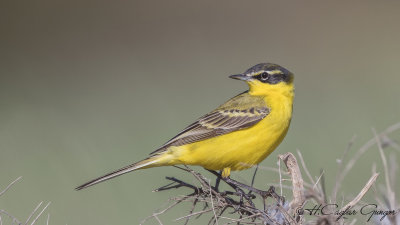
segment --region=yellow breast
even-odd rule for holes
[[[178,163],[193,165],[199,165],[207,169],[214,170],[221,170],[225,168],[230,168],[233,170],[240,170],[248,168],[259,163],[267,157],[281,142],[287,133],[291,118],[292,113],[293,91],[289,95],[271,91],[263,98],[270,109],[270,113],[262,120],[250,128],[236,131],[209,139],[179,147],[174,151],[177,155]]]

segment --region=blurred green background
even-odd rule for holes
[[[325,169],[328,190],[335,182],[336,162],[353,136],[358,135],[352,152],[372,137],[371,126],[381,131],[388,126],[400,121],[399,87],[400,45],[400,1],[394,1],[210,1],[90,1],[86,0],[74,1],[19,1],[8,0],[0,2],[0,189],[19,176],[24,176],[21,181],[0,198],[0,207],[24,221],[39,201],[50,201],[50,224],[135,224],[163,205],[167,198],[184,192],[182,190],[152,194],[152,190],[166,183],[164,176],[181,176],[182,172],[174,168],[158,168],[135,172],[80,192],[74,191],[74,187],[90,179],[143,158],[197,118],[213,109],[231,97],[247,89],[244,83],[229,79],[228,75],[242,72],[249,67],[261,62],[278,63],[295,73],[296,94],[292,124],[287,137],[277,150],[260,165],[276,167],[277,155],[290,151],[301,150],[312,173],[317,176],[321,168]],[[380,161],[377,152],[372,151],[360,159],[345,181],[345,192],[356,194],[370,177],[372,163]],[[257,183],[258,187],[278,180],[276,174],[261,170]],[[162,218],[166,224],[173,224],[172,219],[186,214],[187,208],[183,207]],[[232,173],[234,178],[248,181],[253,170]],[[399,132],[393,136],[399,139]]]

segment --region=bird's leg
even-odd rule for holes
[[[215,188],[214,186],[215,191],[219,192],[218,188],[219,190],[219,186],[221,178],[222,170],[219,172],[219,177],[218,175],[216,179]]]
[[[240,187],[248,190],[255,193],[259,194],[262,198],[272,197],[281,202],[285,201],[277,194],[276,195],[275,188],[272,186],[270,186],[269,190],[266,191],[260,190],[251,186],[244,184],[234,180],[229,177],[223,177],[218,173],[214,171],[210,170],[207,170],[212,173],[218,177],[223,180],[229,185],[236,190],[237,187]],[[248,195],[245,196],[247,200],[249,197]]]
[[[254,187],[255,178],[258,170],[258,165],[259,167],[258,163],[257,165],[254,172],[251,183],[251,187]],[[251,194],[251,190],[247,193],[250,194]]]
[[[217,171],[207,170],[212,173],[216,176],[221,180],[221,179],[223,180],[236,191],[237,194],[240,198],[239,205],[243,204],[243,198],[245,198],[253,207],[254,205],[254,203],[252,201],[253,198],[255,198],[255,196],[251,194],[247,194],[241,189],[239,185],[237,185],[234,183],[230,183],[225,180],[226,178],[223,177],[221,173],[215,172]],[[229,177],[228,179],[230,179]]]

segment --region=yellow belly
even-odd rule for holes
[[[240,170],[249,168],[259,163],[267,157],[281,142],[287,133],[290,122],[292,109],[290,105],[283,105],[275,106],[271,105],[272,110],[269,115],[261,121],[252,127],[212,138],[183,146],[177,147],[173,151],[176,157],[171,164],[179,164],[198,165],[211,170],[221,170],[225,168],[230,168],[233,170]]]

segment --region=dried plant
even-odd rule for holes
[[[324,170],[317,177],[311,174],[301,153],[298,149],[296,158],[291,152],[278,156],[278,168],[256,167],[251,183],[248,185],[229,178],[224,178],[218,173],[214,171],[209,172],[216,176],[216,181],[212,182],[206,176],[187,167],[176,167],[194,177],[194,182],[187,182],[174,177],[166,177],[171,183],[155,190],[155,192],[165,191],[173,189],[189,189],[191,193],[170,198],[166,207],[144,219],[141,224],[154,220],[159,224],[163,224],[161,216],[177,206],[185,203],[190,205],[186,215],[174,220],[186,224],[199,224],[195,220],[202,216],[208,216],[208,224],[288,224],[292,225],[311,224],[364,224],[368,222],[377,224],[392,225],[400,224],[400,205],[396,195],[399,194],[400,187],[396,187],[396,180],[398,176],[398,164],[394,151],[387,159],[388,150],[393,149],[400,153],[400,146],[388,135],[400,129],[400,122],[379,133],[372,129],[373,137],[358,149],[353,156],[349,157],[355,138],[351,139],[341,158],[337,160],[338,167],[335,184],[330,194],[327,193]],[[345,179],[356,163],[360,163],[360,157],[375,147],[378,152],[382,163],[383,171],[381,171],[383,182],[377,183],[378,174],[376,164],[373,164],[371,177],[356,195],[346,201],[343,194],[340,200],[338,194],[342,187]],[[25,225],[34,225],[49,206],[50,202],[44,206],[41,201],[23,223],[5,209],[0,209],[0,225],[10,224]],[[346,217],[346,211],[359,210],[368,203],[362,200],[365,194],[372,189],[377,208],[382,210],[367,218],[353,217]],[[253,185],[259,168],[266,169],[275,172],[279,175],[279,183],[274,184],[267,190],[256,189]],[[313,206],[319,205],[331,207],[331,210],[344,214],[310,214]],[[22,178],[18,177],[0,192],[0,198]],[[282,172],[280,165],[282,161],[286,167],[286,171]],[[283,197],[283,189],[291,191]],[[49,225],[49,213],[45,223]],[[275,187],[280,188],[280,193],[276,192]],[[221,181],[227,185],[220,185]],[[304,178],[301,171],[305,174]],[[285,184],[289,181],[290,185]]]
[[[48,202],[43,208],[43,202],[42,200],[35,208],[27,218],[25,222],[23,222],[4,209],[0,209],[0,225],[6,224],[6,221],[10,221],[10,224],[15,225],[34,225],[43,214],[50,204],[50,202]],[[12,182],[4,189],[0,193],[0,197],[8,191],[13,185],[19,181],[23,177],[18,177],[17,179]],[[46,225],[48,225],[49,224],[50,214],[47,215]]]
[[[194,176],[195,182],[190,183],[174,177],[166,177],[171,183],[155,190],[155,192],[185,188],[191,190],[190,194],[170,198],[166,207],[144,219],[140,224],[144,224],[151,219],[157,220],[158,224],[163,224],[160,217],[179,204],[189,203],[191,206],[186,215],[178,218],[174,221],[182,221],[185,225],[203,215],[209,215],[208,224],[325,224],[356,224],[357,222],[366,223],[366,221],[357,221],[358,217],[349,218],[345,215],[353,210],[358,210],[367,203],[361,200],[371,188],[374,190],[375,198],[379,208],[395,213],[386,215],[369,215],[368,221],[378,224],[396,225],[400,223],[400,205],[396,200],[395,181],[398,163],[393,155],[387,160],[383,149],[390,147],[400,152],[400,146],[387,136],[400,128],[400,122],[378,134],[373,130],[374,137],[366,143],[346,162],[355,139],[351,140],[341,159],[337,160],[338,166],[336,181],[331,194],[329,196],[326,189],[324,170],[316,177],[312,176],[300,151],[297,149],[297,155],[307,179],[303,178],[297,159],[291,152],[278,156],[279,169],[271,168],[267,169],[277,172],[279,176],[279,184],[275,184],[267,190],[260,190],[253,187],[258,167],[255,170],[251,184],[247,185],[228,178],[222,178],[219,173],[209,171],[217,177],[215,185],[211,185],[211,180],[205,176],[187,167],[176,167]],[[345,178],[362,155],[376,145],[380,154],[383,167],[384,185],[379,185],[381,191],[377,191],[376,182],[379,175],[374,166],[371,176],[359,193],[345,204],[345,200],[337,198],[340,189],[343,185]],[[320,205],[328,207],[339,214],[332,213],[327,215],[315,214],[311,215],[310,209],[305,209],[306,202],[310,205]],[[282,189],[289,189],[292,193],[285,199],[282,195]],[[220,190],[220,181],[227,183],[228,190]],[[285,165],[288,173],[282,173],[280,166],[281,160]],[[255,199],[261,199],[262,206],[256,204]],[[277,193],[274,186],[280,187],[281,191]],[[291,181],[291,185],[282,185],[286,181]],[[198,205],[202,205],[201,209],[197,209]],[[341,202],[340,206],[335,204]],[[284,177],[289,174],[288,178]]]

